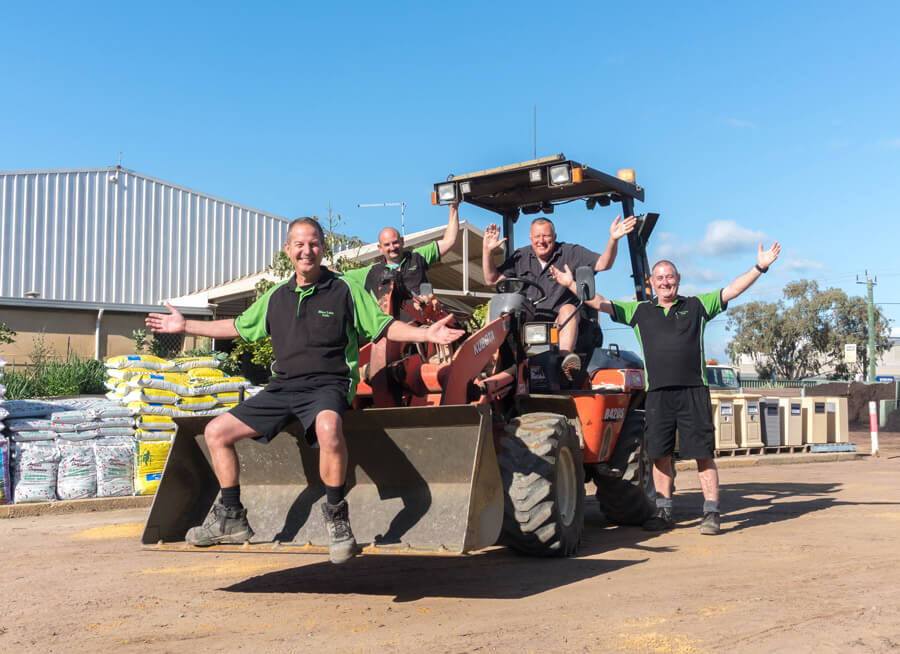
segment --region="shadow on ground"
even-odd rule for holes
[[[395,602],[407,602],[429,597],[515,599],[527,597],[587,579],[609,574],[647,560],[646,556],[635,559],[599,558],[603,553],[622,548],[654,553],[671,551],[669,547],[650,547],[641,542],[654,536],[636,527],[613,527],[606,522],[595,503],[589,500],[586,510],[585,530],[578,556],[569,558],[539,558],[520,555],[506,548],[496,548],[464,556],[405,556],[373,555],[361,556],[340,567],[324,562],[263,574],[221,589],[228,592],[261,593],[359,594],[366,595],[393,596]]]
[[[776,484],[764,483],[723,484],[720,489],[721,520],[723,533],[761,526],[792,519],[838,506],[883,505],[896,506],[898,502],[849,502],[837,500],[836,495],[843,485],[839,482],[821,483],[802,483],[786,482]],[[703,502],[702,492],[698,491],[678,492],[675,497],[675,518],[681,528],[699,524]]]

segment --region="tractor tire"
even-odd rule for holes
[[[580,543],[584,522],[585,489],[581,447],[573,427],[564,415],[552,413],[530,413],[514,419],[505,427],[506,435],[501,438],[498,460],[505,494],[503,529],[500,542],[524,554],[562,557],[572,555]]]
[[[624,471],[623,477],[601,477],[595,480],[597,486],[596,497],[603,512],[609,521],[621,525],[642,525],[655,511],[655,491],[652,474],[652,463],[646,451],[644,436],[644,411],[631,411],[626,417],[619,437],[609,462],[611,467]]]

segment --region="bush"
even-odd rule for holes
[[[6,399],[23,399],[64,395],[95,394],[103,394],[105,390],[104,383],[106,376],[105,366],[101,361],[71,355],[64,361],[42,359],[25,372],[11,371],[5,373],[3,380],[7,388]]]

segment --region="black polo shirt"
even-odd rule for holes
[[[507,276],[519,277],[536,283],[547,295],[546,299],[539,303],[536,308],[540,311],[551,311],[555,314],[563,304],[577,304],[577,298],[572,292],[555,281],[550,272],[551,265],[561,270],[568,264],[572,274],[578,266],[589,266],[593,270],[600,255],[579,245],[557,241],[547,266],[543,266],[530,245],[517,249],[511,257],[498,266],[498,272]],[[535,289],[529,288],[525,293],[529,298],[534,299],[539,295]]]
[[[271,335],[274,358],[272,369],[275,374],[274,383],[290,386],[292,382],[302,383],[311,380],[350,380],[348,402],[352,401],[359,379],[358,365],[360,340],[377,340],[386,330],[392,319],[381,311],[374,299],[356,281],[346,278],[322,267],[319,279],[313,284],[301,287],[296,284],[296,275],[270,289],[235,319],[235,327],[241,337],[250,342]]]
[[[691,297],[677,296],[675,303],[667,310],[653,301],[627,302],[611,301],[614,311],[613,321],[633,327],[644,355],[646,387],[648,391],[675,386],[707,386],[703,339],[706,323],[725,310],[728,305],[722,299],[721,290]]]
[[[428,283],[427,271],[431,265],[440,260],[440,253],[436,242],[432,242],[409,251],[404,251],[401,262],[395,266],[389,266],[383,257],[376,263],[366,267],[347,271],[345,276],[361,282],[367,290],[380,300],[392,290],[392,278],[384,273],[392,268],[398,270],[404,286],[409,292],[418,295],[421,283]]]

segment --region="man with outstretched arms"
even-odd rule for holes
[[[187,531],[187,541],[196,546],[245,542],[253,535],[240,499],[239,464],[234,443],[248,437],[267,442],[296,418],[303,424],[309,443],[317,442],[320,449],[320,475],[327,491],[322,508],[330,538],[330,555],[332,563],[344,563],[358,551],[350,526],[344,487],[348,456],[342,429],[342,415],[352,401],[359,378],[358,347],[360,339],[375,340],[385,335],[395,341],[449,344],[463,333],[446,325],[447,318],[422,329],[392,319],[381,311],[370,294],[358,283],[321,266],[325,243],[322,227],[313,218],[298,218],[289,225],[284,249],[293,264],[295,275],[270,289],[237,318],[211,321],[187,320],[168,304],[169,314],[151,313],[145,322],[156,333],[186,333],[218,339],[241,337],[251,342],[271,335],[274,356],[273,379],[263,391],[207,424],[204,435],[222,493],[204,523]]]
[[[608,244],[601,255],[579,245],[558,241],[553,222],[543,217],[534,219],[530,228],[530,245],[518,249],[499,267],[495,265],[492,254],[506,239],[500,237],[500,228],[495,224],[488,225],[483,242],[483,265],[485,281],[488,285],[493,285],[510,275],[536,283],[546,294],[546,298],[537,304],[538,319],[554,320],[561,325],[575,310],[577,299],[573,293],[555,282],[550,272],[552,265],[560,269],[567,265],[573,270],[580,266],[589,266],[596,272],[607,270],[612,267],[616,257],[618,240],[633,230],[636,222],[635,217],[628,217],[624,221],[618,215],[610,227]],[[561,366],[564,373],[571,380],[580,369],[581,360],[574,352],[578,334],[578,319],[571,319],[559,334],[560,352],[563,356]],[[534,300],[537,296],[537,291],[531,287],[525,291]]]
[[[643,525],[646,530],[658,531],[673,528],[672,489],[674,474],[672,466],[676,429],[679,434],[680,458],[696,460],[700,483],[704,498],[703,515],[700,530],[702,534],[713,535],[720,533],[719,482],[714,456],[715,437],[704,355],[703,337],[706,323],[725,310],[729,301],[737,297],[753,284],[779,256],[781,246],[776,242],[767,251],[759,244],[756,264],[725,287],[715,292],[686,297],[678,294],[680,276],[674,264],[667,260],[657,261],[652,270],[650,281],[657,301],[630,302],[611,301],[597,295],[586,304],[611,315],[613,320],[633,327],[643,351],[646,383],[646,445],[653,464],[653,478],[657,496],[655,514]],[[571,269],[551,270],[556,281],[574,292],[575,286]]]
[[[433,299],[420,296],[420,285],[428,282],[427,270],[453,248],[456,242],[459,230],[458,204],[450,204],[448,224],[442,239],[411,250],[404,250],[404,238],[394,227],[387,227],[381,230],[378,237],[378,248],[383,256],[379,261],[369,266],[348,271],[344,275],[361,282],[367,290],[375,296],[384,312],[391,312],[386,303],[391,291],[399,282],[415,301],[421,303]]]

